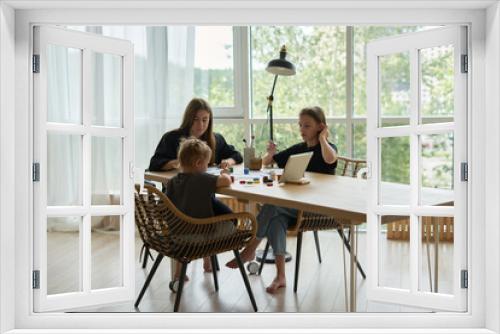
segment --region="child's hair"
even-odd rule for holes
[[[326,125],[326,118],[324,112],[321,107],[315,106],[313,107],[307,107],[302,109],[299,114],[299,117],[304,115],[309,116],[314,119],[317,123],[322,123]]]
[[[178,154],[178,157],[181,167],[193,167],[197,160],[206,159],[206,160],[210,159],[212,152],[211,148],[203,141],[199,139],[195,138],[189,138],[181,141]]]

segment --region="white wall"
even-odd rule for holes
[[[487,11],[486,32],[486,57],[485,61],[486,75],[486,139],[487,137],[486,152],[487,161],[485,173],[487,180],[485,189],[486,195],[485,218],[487,222],[495,222],[489,225],[486,232],[486,267],[485,271],[486,285],[492,286],[486,293],[486,327],[496,332],[500,332],[500,317],[498,313],[500,308],[500,291],[499,287],[500,249],[499,245],[500,235],[499,219],[500,215],[500,177],[499,173],[500,159],[500,119],[499,115],[500,111],[500,6],[498,3],[489,7]]]
[[[0,2],[0,119],[0,223],[0,255],[0,273],[5,278],[1,281],[0,290],[0,295],[7,297],[0,300],[0,332],[14,328],[14,259],[12,255],[15,254],[13,238],[6,231],[6,224],[14,224],[14,200],[15,172],[14,165],[15,161],[14,148],[14,82],[10,82],[14,75],[14,64],[15,60],[14,47],[14,9]]]

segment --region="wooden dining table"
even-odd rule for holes
[[[250,205],[250,211],[254,211],[255,203],[269,204],[332,216],[342,220],[343,224],[350,228],[350,274],[348,311],[356,312],[356,253],[357,247],[356,226],[367,221],[368,186],[366,179],[306,172],[304,177],[310,182],[306,184],[281,184],[275,181],[271,187],[261,182],[257,184],[240,184],[240,179],[251,179],[251,175],[245,176],[240,173],[234,173],[235,179],[230,187],[217,188],[217,193],[248,201]],[[383,198],[392,204],[403,203],[409,203],[409,186],[390,183],[383,187]],[[145,171],[145,179],[167,184],[170,179],[177,174],[176,170],[161,172]],[[430,203],[443,203],[452,201],[452,191],[443,192],[438,189],[437,191],[430,191],[425,198]]]

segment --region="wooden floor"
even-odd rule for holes
[[[286,264],[288,288],[279,290],[277,295],[270,295],[265,292],[265,288],[274,277],[274,264],[265,265],[262,276],[248,275],[260,312],[346,312],[341,240],[335,231],[320,232],[320,238],[323,263],[318,263],[312,233],[306,233],[304,237],[298,291],[293,293],[294,259]],[[180,308],[180,312],[252,312],[252,307],[239,271],[227,268],[223,265],[233,257],[231,252],[219,255],[221,267],[219,274],[219,292],[215,293],[212,274],[203,273],[201,260],[191,263],[188,268],[189,282],[185,285]],[[168,288],[170,277],[170,265],[167,259],[160,266],[138,309],[133,308],[134,301],[92,308],[71,309],[67,311],[90,312],[172,312],[175,296]],[[119,239],[115,232],[92,233],[94,255],[92,286],[99,287],[109,287],[119,281],[117,270],[108,270],[117,267],[117,246]],[[71,267],[71,261],[78,257],[67,253],[76,247],[68,247],[66,243],[71,242],[71,233],[51,232],[49,236],[50,251],[49,256],[55,256],[61,261],[52,261],[49,270],[49,291],[71,291],[70,284],[64,271]],[[407,265],[408,261],[408,242],[387,240],[381,237],[383,244],[381,257],[384,261],[385,273],[381,280],[395,286],[404,286],[409,285]],[[432,311],[370,301],[366,300],[366,282],[358,273],[357,312],[428,312]],[[449,279],[450,265],[446,255],[452,253],[454,247],[449,243],[441,243],[440,248],[440,267],[440,290],[449,288]],[[151,267],[153,261],[149,261],[146,269],[142,269],[138,259],[142,243],[137,238],[136,247],[136,297],[140,290]],[[359,233],[358,248],[360,260],[366,271],[366,233]],[[289,237],[287,246],[291,253],[295,256],[296,237]],[[74,232],[72,245],[78,239]],[[346,250],[346,266],[348,266],[348,254]],[[108,256],[107,250],[116,256]],[[60,258],[54,254],[65,254]],[[424,278],[428,274],[423,272]]]

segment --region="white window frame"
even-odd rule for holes
[[[421,333],[440,332],[456,333],[458,328],[475,328],[469,331],[488,333],[499,332],[500,324],[498,317],[500,303],[498,262],[499,254],[500,186],[498,172],[500,135],[498,134],[500,101],[500,10],[497,3],[492,1],[468,2],[450,2],[437,0],[432,2],[405,1],[398,10],[387,8],[387,2],[375,3],[318,2],[296,1],[290,8],[276,11],[267,7],[281,7],[280,1],[228,2],[203,3],[206,8],[193,9],[195,1],[161,3],[143,2],[127,2],[127,6],[164,8],[120,9],[123,3],[109,1],[62,3],[41,0],[29,2],[11,0],[0,4],[0,101],[2,109],[0,116],[0,146],[2,157],[0,164],[0,181],[4,181],[0,194],[0,239],[0,264],[2,272],[0,279],[0,331],[5,332],[15,329],[15,333],[37,333],[36,328],[67,329],[63,332],[75,332],[69,328],[80,328],[80,332],[110,332],[99,328],[134,328],[136,332],[146,332],[139,327],[160,328],[181,328],[188,326],[202,332],[204,328],[246,328],[249,321],[271,329],[290,328],[294,333],[334,332],[334,328],[363,328],[366,333],[370,328],[389,327],[398,328],[397,333],[419,327]],[[86,314],[32,314],[31,264],[33,205],[29,200],[32,187],[30,170],[32,153],[32,98],[30,68],[31,24],[73,23],[86,24],[142,24],[146,23],[181,24],[315,24],[470,24],[471,38],[472,89],[468,92],[471,112],[468,121],[470,162],[469,221],[475,224],[468,240],[471,268],[468,312],[463,314],[449,313],[423,314],[230,314]],[[91,9],[66,8],[83,4],[83,7],[97,6]],[[14,12],[11,6],[30,10]],[[15,57],[16,72],[11,69]],[[484,175],[491,172],[486,183]],[[484,8],[491,5],[487,13]],[[44,7],[51,9],[37,10]]]
[[[248,76],[247,71],[248,65],[248,36],[248,27],[237,26],[233,26],[233,68],[234,96],[233,107],[223,107],[213,106],[214,116],[217,119],[236,119],[240,120],[244,118],[245,111],[248,110],[247,104],[249,99],[248,96],[249,92],[248,85]]]
[[[35,42],[35,51],[40,57],[40,72],[34,78],[35,103],[34,108],[34,125],[35,133],[34,158],[41,165],[40,182],[34,183],[34,198],[39,200],[34,207],[34,267],[40,271],[40,289],[35,290],[34,308],[42,310],[59,309],[67,309],[67,305],[80,306],[92,305],[99,301],[105,303],[114,300],[118,302],[134,298],[135,284],[135,247],[121,247],[134,242],[135,226],[134,221],[133,176],[130,172],[133,167],[134,156],[133,105],[133,45],[128,41],[55,27],[37,27],[38,31]],[[47,81],[48,65],[48,57],[46,49],[49,44],[78,49],[81,53],[81,65],[84,72],[81,79],[82,91],[81,122],[77,124],[51,122],[47,120],[47,98],[50,93]],[[47,290],[48,275],[47,270],[47,219],[51,217],[68,217],[80,215],[79,232],[80,245],[79,254],[79,290],[63,294],[49,294]],[[47,205],[48,182],[47,177],[47,156],[47,139],[49,134],[60,134],[79,135],[81,139],[82,175],[82,204],[71,206],[60,205],[54,206]],[[120,61],[122,86],[120,94],[120,122],[120,127],[96,126],[92,124],[92,105],[94,98],[92,91],[92,78],[88,73],[92,65],[91,52],[98,52],[119,57]],[[120,285],[104,289],[92,289],[91,282],[92,241],[91,230],[91,216],[105,216],[116,215],[120,221],[119,236],[120,254],[119,267]],[[121,158],[122,174],[120,185],[121,205],[96,205],[91,203],[92,191],[91,187],[92,177],[91,163],[92,155],[91,147],[93,138],[105,138],[120,139],[123,154]]]
[[[460,286],[460,272],[467,268],[467,254],[465,241],[466,227],[466,206],[467,183],[460,179],[460,164],[467,161],[467,138],[466,127],[467,101],[466,97],[468,73],[461,73],[462,55],[467,54],[465,27],[452,26],[379,39],[370,43],[367,48],[368,63],[367,86],[367,94],[369,121],[367,130],[368,160],[372,168],[371,177],[368,181],[369,196],[367,220],[368,230],[367,234],[369,251],[368,272],[373,273],[368,278],[367,299],[378,301],[398,301],[397,304],[405,304],[438,309],[462,311],[467,309],[467,291]],[[452,272],[452,292],[446,295],[419,290],[422,269],[420,219],[425,216],[437,216],[454,217],[454,246]],[[451,44],[454,68],[452,77],[454,90],[454,118],[452,122],[428,124],[422,122],[421,112],[420,85],[422,79],[420,51]],[[449,207],[426,205],[422,204],[422,171],[423,165],[421,147],[422,135],[447,134],[453,134],[453,195],[454,205]],[[381,229],[381,216],[390,214],[410,217],[409,261],[408,266],[410,283],[409,288],[397,288],[381,285],[379,281],[381,264],[378,252]],[[388,127],[382,123],[380,98],[381,94],[381,78],[384,74],[380,64],[380,57],[408,54],[410,83],[409,125],[394,127]],[[408,202],[395,204],[382,202],[382,145],[380,141],[385,138],[408,138],[409,142],[410,175],[409,186],[410,197]]]

